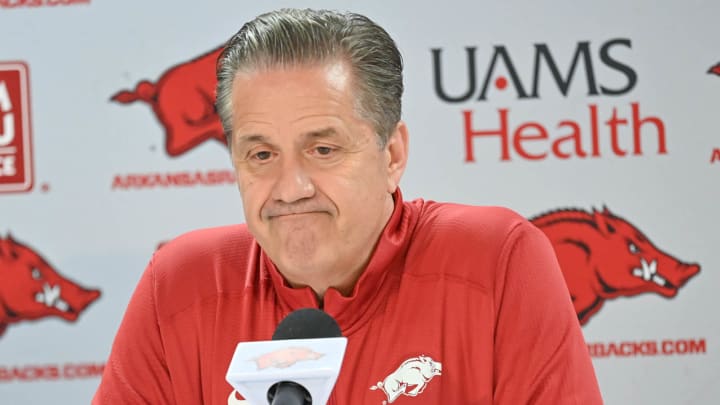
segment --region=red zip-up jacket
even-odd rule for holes
[[[520,216],[504,208],[463,206],[419,200],[404,203],[398,191],[394,211],[365,270],[349,297],[329,288],[324,298],[324,310],[336,319],[348,341],[344,362],[329,403],[338,405],[487,404],[518,405],[522,404],[583,405],[603,403],[586,345],[553,249],[544,234]],[[233,404],[242,399],[224,379],[237,342],[270,339],[279,321],[296,308],[319,306],[311,288],[291,288],[243,224],[197,231],[181,236],[157,251],[136,288],[118,332],[93,404]]]

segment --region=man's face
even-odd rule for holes
[[[405,165],[407,134],[403,123],[398,124],[387,145],[380,149],[373,125],[357,116],[350,69],[342,62],[324,65],[279,68],[239,74],[233,82],[233,130],[231,151],[249,229],[282,273],[292,284],[307,285],[320,278],[333,284],[335,278],[340,283],[350,273],[360,271],[365,264],[393,209],[392,193],[396,188]]]

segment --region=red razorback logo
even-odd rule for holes
[[[270,352],[253,359],[256,363],[258,370],[261,370],[269,368],[286,368],[291,366],[300,361],[317,360],[325,355],[322,353],[318,353],[309,348],[303,347],[288,347]]]
[[[145,80],[139,82],[134,91],[124,90],[112,96],[110,100],[125,104],[142,101],[150,105],[166,132],[166,152],[173,157],[179,156],[209,139],[214,139],[226,145],[224,133],[221,123],[214,107],[216,80],[215,72],[217,59],[222,48],[218,48],[192,60],[176,65],[163,72],[159,80],[155,83]]]
[[[710,68],[707,73],[710,74],[714,74],[720,76],[720,62]]]
[[[660,250],[635,226],[604,208],[603,211],[588,212],[574,209],[558,210],[535,217],[530,220],[547,235],[554,247],[577,314],[581,324],[586,324],[602,307],[606,300],[622,296],[632,296],[644,293],[653,292],[668,298],[674,297],[685,283],[700,271],[700,265],[685,263]]]
[[[9,237],[0,239],[0,336],[2,336],[9,324],[51,316],[57,316],[69,322],[75,322],[83,310],[100,296],[100,291],[92,289],[86,289],[59,274],[47,261],[31,248],[20,243]]]

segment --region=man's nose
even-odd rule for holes
[[[273,199],[287,203],[291,203],[314,196],[315,192],[315,187],[311,177],[306,169],[298,159],[285,159],[281,167],[279,176],[275,184],[273,192]]]

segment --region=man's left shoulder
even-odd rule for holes
[[[503,255],[516,238],[534,227],[528,220],[511,209],[495,206],[474,206],[449,203],[424,202],[419,212],[417,225],[413,233],[408,256],[409,274],[417,276],[448,277],[466,281],[470,285],[479,285],[490,290]]]
[[[435,237],[448,238],[452,240],[468,240],[474,243],[481,243],[494,245],[503,241],[504,237],[508,235],[517,227],[530,225],[526,218],[509,208],[498,206],[478,206],[449,203],[426,202],[421,211],[417,230],[434,233]]]

